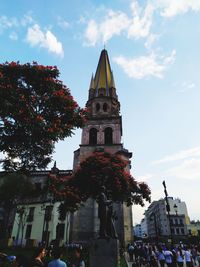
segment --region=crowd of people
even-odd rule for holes
[[[52,250],[47,250],[43,247],[39,247],[35,249],[34,255],[32,259],[28,259],[25,255],[21,254],[14,256],[9,256],[5,257],[7,255],[3,253],[0,253],[3,256],[3,254],[6,261],[6,259],[10,262],[12,262],[12,266],[15,267],[84,267],[86,266],[82,256],[82,249],[79,247],[74,247],[72,253],[73,254],[70,260],[64,261],[62,258],[64,250],[63,248],[56,248]]]
[[[168,267],[184,267],[182,266],[191,267],[200,266],[200,246],[189,245],[191,246],[181,244],[168,246],[164,244],[155,245],[149,244],[128,244],[127,251],[129,255],[129,261],[133,262],[133,266],[138,267],[142,266],[153,267],[159,267],[157,266],[163,267],[167,266]]]

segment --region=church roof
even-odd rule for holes
[[[111,68],[107,51],[104,48],[101,53],[97,68],[94,78],[93,75],[91,81],[90,85],[90,89],[95,89],[96,93],[97,93],[99,89],[103,89],[102,88],[106,90],[106,94],[108,97],[109,93],[109,88],[115,88],[115,84],[113,74]]]

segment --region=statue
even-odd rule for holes
[[[111,202],[108,207],[107,220],[107,235],[111,237],[112,238],[116,239],[118,238],[117,235],[114,223],[115,220],[117,219],[116,212],[113,211],[113,203]]]
[[[115,231],[114,223],[114,219],[116,219],[116,215],[113,211],[113,208],[112,201],[107,199],[105,187],[103,185],[101,188],[101,192],[100,192],[98,204],[99,204],[98,209],[98,216],[100,220],[100,225],[99,238],[103,239],[112,238],[117,238],[116,229]]]

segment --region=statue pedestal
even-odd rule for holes
[[[99,240],[95,240],[91,243],[89,255],[89,266],[92,267],[119,267],[120,258],[119,257],[119,241],[116,239],[111,239],[107,240],[103,239],[97,239]]]

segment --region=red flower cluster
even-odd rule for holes
[[[0,147],[0,151],[4,151],[8,155],[7,160],[8,166],[5,168],[12,170],[14,165],[16,169],[26,169],[45,168],[51,159],[51,155],[54,149],[55,142],[62,140],[67,137],[72,135],[74,129],[83,126],[85,121],[85,112],[80,109],[78,105],[74,100],[69,90],[58,78],[59,72],[56,66],[46,66],[40,65],[36,62],[24,64],[17,62],[0,64],[0,125],[1,123],[0,136],[1,142]],[[6,120],[12,122],[12,128],[3,122]],[[13,158],[18,158],[19,162],[17,164],[13,162]]]
[[[123,160],[118,156],[103,152],[95,152],[93,154],[80,164],[80,166],[77,170],[73,175],[69,177],[61,178],[53,176],[51,177],[52,185],[51,189],[55,196],[59,196],[60,199],[63,200],[71,206],[74,205],[74,209],[78,208],[81,202],[85,201],[91,197],[97,199],[100,193],[102,186],[105,186],[110,197],[115,201],[125,202],[129,205],[134,204],[132,203],[143,205],[145,200],[150,202],[150,196],[151,192],[147,184],[143,183],[139,183],[132,177],[130,173],[125,170],[126,165],[127,167],[127,162]]]

